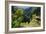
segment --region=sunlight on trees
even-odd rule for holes
[[[39,25],[40,23],[40,18],[36,18],[36,17],[41,17],[39,15],[41,14],[39,14],[40,10],[37,14],[37,10],[34,9],[34,12],[32,9],[32,13],[29,13],[30,17],[30,19],[33,19],[31,20],[30,20],[29,24],[27,20],[27,22],[22,22],[24,17],[23,14],[24,16],[25,10],[23,9],[16,8],[16,10],[12,11],[15,13],[12,13],[12,28],[21,27],[37,27],[41,25]],[[36,12],[35,13],[35,11],[36,11]],[[38,19],[39,19],[39,20],[38,21]],[[37,16],[37,15],[38,15],[38,16]]]

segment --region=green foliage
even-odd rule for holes
[[[23,11],[25,11],[21,9],[17,9],[15,13],[18,17],[19,16],[23,15]]]
[[[12,26],[13,28],[18,27],[20,27],[20,24],[23,19],[23,15],[22,17],[23,13],[23,10],[21,9],[17,9],[19,10],[16,10],[15,14],[12,15]]]
[[[16,27],[38,27],[38,26],[41,26],[39,25],[40,21],[37,20],[36,17],[40,17],[40,14],[38,14],[39,12],[37,13],[37,10],[34,10],[34,11],[32,10],[32,13],[30,13],[31,14],[30,19],[32,18],[32,20],[30,20],[30,23],[28,24],[28,22],[25,23],[25,22],[22,22],[23,19],[24,17],[24,16],[22,16],[24,14],[24,10],[23,9],[19,9],[19,8],[15,10],[14,10],[16,12],[12,13],[12,26],[11,26],[12,28],[16,28]],[[36,12],[35,11],[36,11]],[[38,16],[37,16],[38,15]]]

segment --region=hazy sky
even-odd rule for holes
[[[18,7],[16,8],[22,8],[25,9],[30,7],[28,6],[17,6],[14,8]]]

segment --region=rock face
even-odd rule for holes
[[[22,21],[24,23],[28,22],[29,23],[30,23],[31,17],[30,18],[31,14],[32,7],[24,9],[24,13],[23,17],[24,17]]]
[[[30,23],[30,18],[28,16],[24,16],[23,20],[21,21],[23,22],[27,23],[26,22]]]

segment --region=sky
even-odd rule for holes
[[[25,9],[30,7],[28,6],[17,6],[14,8],[18,7],[16,8],[22,8]]]

